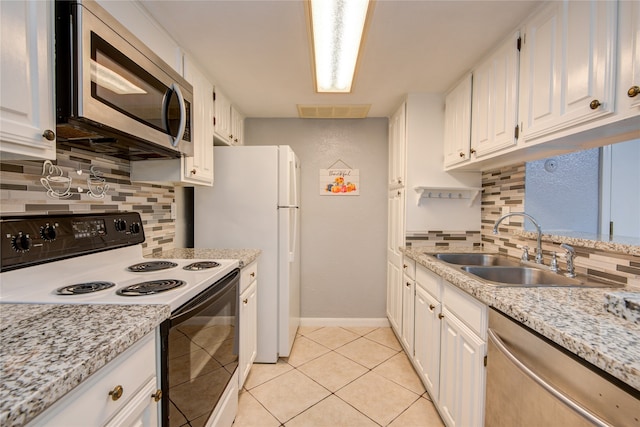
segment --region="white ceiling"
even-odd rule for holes
[[[393,113],[407,92],[444,92],[450,87],[497,43],[508,35],[532,10],[540,0],[485,1],[377,0],[353,89],[352,94],[318,94],[314,92],[304,4],[303,0],[215,0],[211,1],[169,0],[142,0],[142,4],[185,50],[194,56],[212,80],[246,117],[297,117],[296,104],[373,104],[368,117],[385,117]]]

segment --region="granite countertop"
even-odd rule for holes
[[[0,309],[0,426],[22,425],[31,420],[156,327],[171,314],[169,305],[81,305],[59,304],[20,304],[2,303]]]
[[[153,258],[172,259],[238,259],[240,263],[240,268],[245,267],[258,258],[262,251],[258,249],[202,249],[182,248],[172,249],[173,250],[164,251],[159,255],[154,255]]]
[[[427,253],[443,252],[447,250],[435,250],[431,248],[402,248],[405,255],[481,301],[527,326],[578,356],[636,389],[640,391],[640,325],[608,312],[605,308],[606,296],[611,292],[612,288],[546,288],[542,287],[526,288],[492,286],[461,272],[459,268],[438,260]],[[449,252],[471,252],[471,250],[448,250]],[[625,291],[624,287],[615,291]]]

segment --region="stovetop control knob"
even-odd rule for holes
[[[127,222],[123,219],[118,219],[114,220],[115,229],[120,232],[126,232],[127,230]]]
[[[42,238],[46,241],[53,241],[57,238],[55,226],[49,224],[45,224],[47,225],[41,227],[40,230],[40,234]]]
[[[31,247],[32,241],[28,234],[24,234],[20,232],[12,238],[12,248],[18,252],[28,252]]]
[[[140,233],[141,229],[140,223],[136,222],[135,222],[131,224],[130,229],[130,230],[132,234],[136,234]]]

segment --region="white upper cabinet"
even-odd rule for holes
[[[471,118],[472,76],[470,72],[446,95],[445,104],[444,147],[444,165],[447,167],[468,161],[470,157]]]
[[[619,38],[619,77],[617,94],[618,98],[619,113],[623,115],[636,115],[640,114],[640,2],[636,1],[624,1],[620,3],[619,18],[620,27]]]
[[[54,40],[53,2],[29,0],[31,1],[0,1],[0,52],[2,59],[0,63],[1,96],[0,101],[0,154],[2,158],[29,159],[56,159],[55,124],[54,69],[53,39]]]
[[[617,9],[617,2],[592,0],[586,1],[565,1],[551,2],[537,13],[527,22],[524,30],[521,58],[520,110],[521,134],[527,142],[573,126],[611,114],[614,110],[615,74],[615,52]]]
[[[193,110],[194,118],[194,157],[184,157],[183,172],[184,180],[188,182],[212,185],[214,179],[213,124],[214,110],[213,99],[213,86],[192,61],[185,55],[184,60],[184,78],[193,85],[194,106]]]
[[[477,158],[484,156],[495,151],[513,146],[517,141],[517,126],[519,55],[520,33],[516,32],[480,65],[473,72],[471,152]]]
[[[406,180],[406,151],[407,147],[406,128],[406,104],[404,101],[400,107],[390,119],[389,124],[389,163],[388,180],[389,188],[404,187]]]
[[[231,110],[230,114],[231,120],[231,132],[230,141],[231,145],[243,145],[244,143],[243,139],[244,135],[244,117],[234,106],[230,106]]]
[[[229,145],[233,145],[232,140],[232,129],[231,108],[231,104],[229,100],[219,88],[214,88],[214,110],[215,114],[214,125],[214,135],[223,142]]]

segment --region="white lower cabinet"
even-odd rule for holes
[[[257,354],[257,262],[254,262],[242,269],[241,278],[241,287],[239,303],[239,346],[238,365],[239,379],[238,377],[239,388],[241,389],[248,375]]]
[[[415,290],[415,280],[405,274],[404,273],[402,284],[402,313],[401,340],[407,354],[413,354],[414,346],[414,312]]]
[[[437,300],[418,284],[416,287],[415,304],[415,315],[414,364],[427,390],[434,401],[438,401],[439,391],[440,367],[440,322],[438,317],[442,309],[440,302]]]
[[[414,334],[413,352],[409,354],[413,364],[445,423],[449,427],[458,426],[471,427],[484,425],[485,363],[488,313],[485,305],[425,268],[418,266],[416,270],[414,305],[410,311],[411,319],[403,314],[403,321],[412,321]]]
[[[31,422],[28,426],[94,426],[103,425],[124,427],[128,426],[145,427],[158,426],[160,406],[159,395],[159,387],[156,371],[156,339],[157,331],[153,331],[99,370]]]
[[[486,354],[486,342],[481,339],[449,310],[445,306],[442,311],[440,369],[440,387],[438,404],[443,420],[447,426],[479,426],[483,425],[484,407],[484,389],[485,377],[484,358]]]

